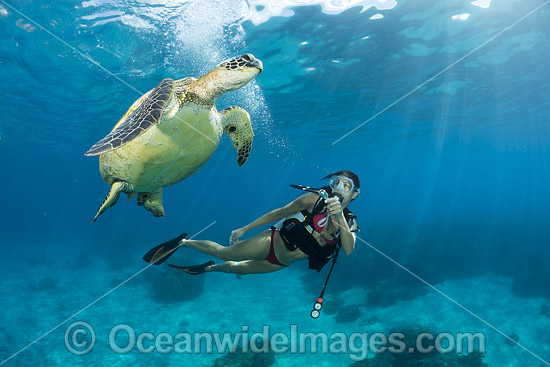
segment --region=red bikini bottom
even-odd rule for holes
[[[280,262],[277,258],[274,249],[274,234],[276,230],[277,229],[272,229],[271,235],[271,239],[269,253],[265,259],[266,260],[271,263],[277,265],[285,267],[288,266]]]

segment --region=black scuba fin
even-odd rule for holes
[[[184,233],[173,239],[156,246],[150,250],[143,256],[143,260],[151,264],[155,265],[159,265],[163,263],[167,259],[176,251],[179,246],[180,241],[183,239],[188,239],[189,237],[188,233]]]
[[[181,270],[189,274],[194,275],[203,274],[205,271],[206,267],[210,266],[215,264],[215,262],[211,260],[207,262],[202,264],[190,266],[178,266],[170,264],[167,264],[171,267],[176,269]]]

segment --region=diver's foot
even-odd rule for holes
[[[181,235],[176,238],[179,240],[178,245],[180,245],[185,241],[189,240],[189,234],[187,233],[182,233]]]
[[[189,240],[189,236],[186,236],[188,237],[182,238],[180,239],[179,244],[180,247],[188,247],[191,240]]]
[[[189,266],[178,266],[170,264],[167,264],[171,267],[176,269],[181,270],[189,274],[194,275],[202,274],[206,272],[208,267],[209,267],[215,264],[215,262],[211,260],[207,262],[202,264]]]

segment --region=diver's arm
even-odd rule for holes
[[[345,217],[341,204],[337,198],[330,198],[326,200],[328,212],[331,216],[331,220],[334,225],[339,229],[340,242],[344,251],[347,255],[351,254],[354,250],[355,247],[356,237],[355,233],[351,232],[350,228]],[[354,227],[357,225],[353,225]]]
[[[343,212],[342,212],[336,216],[337,224],[339,228],[340,234],[340,242],[345,253],[349,255],[353,252],[355,247],[356,237],[355,233],[351,232]]]
[[[282,208],[279,208],[263,215],[247,225],[231,232],[230,243],[234,243],[243,235],[247,232],[257,227],[277,221],[287,216],[310,207],[315,203],[318,198],[318,194],[308,193],[296,199]]]
[[[305,209],[309,207],[314,204],[318,197],[318,195],[312,193],[308,193],[296,199],[290,203],[285,206],[281,208],[276,209],[260,217],[254,221],[242,228],[247,232],[254,228],[274,222],[286,217],[287,216]]]

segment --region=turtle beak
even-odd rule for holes
[[[252,67],[254,67],[260,70],[260,74],[263,70],[263,65],[262,61],[258,59],[254,59],[253,61],[249,62],[247,66]]]

